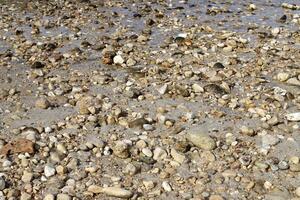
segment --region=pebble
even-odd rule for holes
[[[136,61],[134,59],[130,58],[126,61],[126,65],[130,67],[134,66],[136,63]]]
[[[163,189],[167,192],[171,192],[172,190],[172,189],[169,183],[165,181],[163,181],[162,184]]]
[[[0,178],[0,191],[4,190],[6,187],[6,183],[3,177],[1,175]]]
[[[289,168],[289,164],[285,161],[280,161],[278,164],[279,169],[284,170],[288,169]]]
[[[200,130],[189,130],[187,134],[187,139],[193,144],[197,147],[206,150],[212,150],[216,148],[216,143],[207,133],[203,132]]]
[[[294,86],[300,86],[300,82],[297,78],[293,77],[295,78],[291,78],[286,81],[286,83]]]
[[[255,135],[255,131],[252,129],[246,126],[242,126],[240,129],[241,133],[249,136],[254,136]]]
[[[120,65],[124,63],[124,60],[121,55],[116,55],[113,59],[114,64],[120,64]]]
[[[154,128],[151,124],[143,124],[143,129],[147,131],[151,131],[155,129]]]
[[[51,133],[52,132],[52,128],[50,127],[45,127],[45,133]]]
[[[46,194],[43,200],[55,200],[55,196],[52,194]]]
[[[280,32],[280,28],[276,27],[271,30],[273,36],[277,36]]]
[[[300,196],[300,187],[297,187],[295,191],[295,193],[299,198]]]
[[[300,172],[300,164],[299,163],[297,164],[290,164],[290,171],[295,172]]]
[[[87,190],[90,192],[98,194],[96,193],[102,193],[102,187],[96,185],[93,185],[89,186]]]
[[[278,73],[277,76],[277,80],[279,81],[284,82],[289,79],[290,75],[288,73],[282,72],[280,73]]]
[[[248,6],[250,10],[254,11],[254,10],[258,9],[257,8],[255,4],[249,4],[249,6]]]
[[[33,178],[33,174],[29,172],[25,171],[24,170],[23,175],[21,179],[24,183],[28,183],[31,182],[32,178]]]
[[[159,88],[158,91],[161,95],[165,94],[168,90],[168,86],[169,85],[165,84]]]
[[[61,193],[57,195],[56,200],[70,200],[73,198],[67,194],[66,194]]]
[[[114,147],[113,146],[113,151],[114,155],[115,155],[120,158],[128,158],[129,156],[129,148],[128,144],[122,141],[117,141]]]
[[[209,198],[209,200],[224,200],[224,198],[222,196],[218,195],[211,195]]]
[[[300,112],[296,112],[294,113],[290,113],[285,115],[286,119],[290,121],[297,121],[295,122],[300,121]]]
[[[63,144],[59,143],[58,142],[56,149],[57,147],[57,151],[63,154],[66,154],[67,153],[67,149],[66,148]]]
[[[120,198],[125,198],[125,199],[129,198],[133,196],[133,193],[129,190],[124,189],[116,187],[102,187],[94,185],[90,186],[89,185],[88,191],[92,192],[93,193],[103,193],[109,196]]]
[[[148,157],[152,157],[153,155],[152,151],[148,148],[143,148],[142,150],[143,154],[144,154]]]
[[[88,114],[90,114],[92,110],[91,108],[96,104],[94,103],[96,103],[94,98],[90,96],[85,96],[81,98],[77,101],[76,106],[79,113],[83,115]]]
[[[143,180],[143,185],[145,186],[146,190],[150,190],[154,188],[155,186],[154,182],[150,180]]]
[[[199,93],[203,93],[204,91],[203,87],[202,87],[198,84],[193,84],[192,87],[194,91],[194,92]]]
[[[20,200],[31,200],[32,198],[30,194],[23,192],[22,191],[20,198]]]
[[[171,155],[175,161],[176,161],[181,164],[183,163],[186,158],[185,156],[179,153],[174,149],[171,149]]]
[[[167,157],[167,153],[164,149],[160,147],[156,147],[153,152],[153,159],[156,160],[163,160]]]
[[[279,141],[280,141],[278,137],[268,134],[264,135],[262,137],[262,148],[270,148],[268,147],[273,146],[279,143]]]
[[[37,100],[35,104],[35,105],[37,108],[46,109],[50,107],[50,102],[45,98],[41,98]]]
[[[295,156],[292,156],[289,160],[290,163],[293,164],[299,164],[299,157]]]
[[[54,175],[56,171],[55,168],[52,167],[48,165],[47,164],[44,168],[44,172],[46,177],[50,177]]]
[[[8,160],[4,160],[2,164],[2,165],[4,168],[9,167],[12,165],[12,162]]]
[[[138,170],[138,169],[134,164],[130,163],[128,163],[125,168],[124,171],[125,174],[128,174],[132,176],[136,174],[137,174]]]

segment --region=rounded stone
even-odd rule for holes
[[[189,130],[187,134],[187,139],[193,144],[197,147],[206,150],[212,150],[216,148],[216,143],[213,138],[210,137],[207,133],[203,132],[200,130]]]
[[[56,197],[52,194],[49,194],[45,195],[45,196],[43,200],[54,200],[55,198]]]
[[[57,198],[56,200],[71,200],[71,197],[67,194],[59,194],[58,193]]]
[[[116,64],[123,64],[124,62],[124,60],[121,55],[117,55],[113,58],[113,62]]]
[[[50,166],[46,165],[44,168],[44,172],[46,177],[50,177],[54,175],[56,170],[54,170],[56,169]]]

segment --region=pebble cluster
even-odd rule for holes
[[[98,0],[69,0],[33,1],[0,1],[0,199],[15,200],[72,200],[119,199],[154,200],[159,199],[214,200],[237,199],[300,200],[300,41],[300,6],[291,1],[267,3],[263,1],[203,1],[193,0],[157,1],[135,0],[120,1]]]

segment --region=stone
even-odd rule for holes
[[[271,32],[273,36],[277,36],[280,32],[280,28],[276,27],[272,29]]]
[[[163,189],[167,192],[171,192],[172,190],[172,189],[169,183],[165,181],[163,181],[162,184]]]
[[[277,116],[273,116],[272,118],[267,121],[268,124],[272,126],[276,125],[280,122],[279,121]]]
[[[32,199],[31,195],[25,192],[22,192],[21,195],[20,200],[31,200]]]
[[[143,35],[139,35],[137,39],[138,42],[144,42],[148,40],[148,38],[147,37]]]
[[[24,183],[28,183],[31,182],[32,178],[33,178],[33,174],[29,172],[25,171],[24,170],[23,175],[21,179]]]
[[[72,199],[71,196],[70,196],[67,194],[61,193],[57,195],[56,200],[71,200]]]
[[[224,200],[224,198],[222,196],[218,195],[211,195],[209,198],[209,200]]]
[[[253,11],[257,9],[256,5],[254,4],[249,4],[248,9],[249,7],[249,10]]]
[[[214,162],[216,159],[215,155],[210,151],[203,151],[200,155],[202,160],[205,162]]]
[[[155,129],[154,128],[151,124],[143,124],[143,129],[147,131],[151,131]]]
[[[133,120],[128,123],[129,128],[142,128],[144,124],[148,124],[149,123],[146,119],[142,118],[138,118],[134,120]]]
[[[290,164],[290,171],[295,172],[300,172],[300,163],[296,164]]]
[[[120,158],[123,158],[124,159],[129,157],[129,148],[128,144],[122,141],[117,141],[115,145],[114,145],[112,149],[113,149],[113,151],[114,155],[115,155]]]
[[[6,187],[6,183],[3,177],[1,175],[0,178],[0,191],[4,190]]]
[[[206,150],[212,150],[216,148],[216,142],[205,132],[200,131],[202,130],[189,130],[187,134],[187,139],[193,144],[197,147]]]
[[[130,58],[126,61],[126,65],[130,67],[135,65],[136,63],[136,61],[134,59]]]
[[[89,96],[86,96],[82,97],[77,101],[76,106],[79,113],[83,115],[86,114],[90,114],[92,110],[91,111],[91,107],[95,105],[96,103],[95,99],[93,97]]]
[[[130,163],[128,163],[125,168],[124,171],[124,173],[132,176],[136,174],[137,174],[138,170],[138,169],[134,164]]]
[[[265,134],[267,135],[262,135],[261,140],[262,138],[262,148],[268,149],[271,146],[273,146],[279,143],[280,139],[279,141],[279,138],[270,134]]]
[[[233,51],[233,47],[231,46],[227,46],[223,48],[223,51],[229,53],[227,52],[232,52]]]
[[[47,164],[44,168],[44,172],[46,177],[50,177],[54,175],[56,171],[55,168],[52,167],[48,165]]]
[[[155,183],[153,181],[149,180],[143,180],[143,185],[145,186],[146,190],[150,190],[154,188],[155,187]]]
[[[159,160],[164,160],[167,156],[167,152],[165,150],[160,147],[156,147],[153,152],[153,159],[158,161]]]
[[[102,193],[103,193],[109,196],[120,198],[125,198],[125,199],[129,198],[133,196],[133,192],[132,192],[129,190],[124,189],[116,187],[105,187],[107,188],[102,188]]]
[[[268,194],[266,194],[264,199],[267,200],[282,200],[291,199],[291,197],[288,191],[289,190],[281,190],[277,188],[274,188],[276,189],[272,189]],[[271,182],[266,181],[269,183]],[[271,183],[270,185],[272,185]]]
[[[285,82],[287,79],[288,81],[289,75],[290,74],[283,72],[279,73],[277,75],[277,80],[281,82]]]
[[[285,115],[286,119],[289,121],[294,121],[295,122],[300,121],[300,112],[296,112],[294,113],[290,113]]]
[[[148,157],[152,157],[153,155],[152,151],[148,148],[143,148],[142,151],[142,153]]]
[[[161,95],[165,94],[168,90],[168,84],[165,84],[159,88],[158,91]]]
[[[194,84],[193,83],[192,88],[195,93],[203,93],[204,92],[204,88],[202,87],[198,84]]]
[[[45,133],[51,133],[53,131],[51,127],[45,127]]]
[[[255,135],[255,131],[252,129],[246,126],[242,126],[240,129],[241,133],[249,136],[254,136]]]
[[[37,108],[46,109],[50,107],[50,102],[45,98],[41,98],[37,100],[35,104],[35,105]]]
[[[120,65],[124,63],[124,60],[121,55],[116,55],[113,59],[114,64],[119,64]]]
[[[95,185],[90,185],[92,186],[89,186],[87,190],[90,192],[95,193],[95,194],[102,193],[102,190],[103,188],[99,186]]]
[[[62,143],[58,143],[56,149],[57,147],[57,151],[63,154],[66,154],[67,153],[67,149],[66,148]]]
[[[224,170],[226,171],[222,172],[222,176],[225,177],[234,177],[238,174],[234,171],[232,170]]]
[[[299,164],[299,157],[295,156],[292,156],[289,160],[290,163],[293,164]]]
[[[55,200],[55,196],[52,194],[46,194],[43,200]]]
[[[279,169],[283,170],[287,170],[289,167],[289,166],[288,162],[284,161],[280,161],[278,164]]]
[[[300,86],[300,82],[297,78],[293,77],[295,78],[291,78],[286,81],[287,84],[295,86]]]
[[[171,155],[175,161],[176,161],[181,164],[183,163],[186,158],[185,155],[178,153],[173,147],[171,150]]]
[[[295,191],[295,193],[299,198],[300,196],[300,187],[297,187]]]
[[[123,189],[124,188],[114,187],[102,187],[94,185],[92,185],[88,187],[88,191],[96,194],[101,193],[103,193],[109,196],[114,197],[120,198],[127,199],[131,197],[132,197],[133,193],[129,190]]]
[[[2,167],[7,168],[5,167],[10,167],[12,164],[12,162],[8,160],[4,160],[2,164]]]

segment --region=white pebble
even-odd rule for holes
[[[46,177],[50,177],[54,175],[55,173],[55,168],[52,167],[48,165],[46,165],[44,169],[44,172]]]
[[[168,192],[172,191],[172,189],[169,183],[165,181],[162,183],[162,185],[163,189]]]

